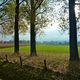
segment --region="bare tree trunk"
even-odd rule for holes
[[[16,4],[15,13],[15,23],[14,32],[15,30],[14,39],[15,42],[14,47],[14,53],[19,54],[19,30],[18,25],[19,27],[18,23],[19,19],[19,0],[16,0]],[[12,12],[12,14],[13,14],[13,13]]]
[[[77,31],[76,22],[75,9],[74,11],[75,5],[75,0],[69,0],[69,19],[70,33],[70,61],[78,61],[79,59],[78,51],[77,42]]]
[[[31,0],[31,17],[30,22],[31,20],[30,24],[31,22],[30,27],[30,35],[31,33],[30,37],[31,41],[30,42],[31,46],[30,55],[32,56],[36,56],[36,37],[35,24],[35,13],[34,0]]]
[[[31,47],[30,54],[32,56],[36,56],[36,37],[35,24],[35,12],[36,14],[34,4],[34,0],[31,0],[31,17],[30,22],[31,20],[30,24],[31,22],[30,27],[30,35],[31,33],[30,37],[31,41],[30,42]]]

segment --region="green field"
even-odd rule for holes
[[[39,45],[37,45],[36,49],[37,47],[37,53],[44,54],[42,53],[49,54],[56,54],[54,53],[59,54],[69,54],[69,46],[67,45],[46,45],[42,44],[44,45],[41,44]],[[22,45],[24,46],[20,46],[20,53],[26,53],[26,54],[30,53],[30,46],[28,45]],[[8,52],[11,53],[9,52],[13,53],[14,51],[14,47],[7,47],[9,48],[5,47],[7,48],[0,48],[0,52]],[[79,54],[80,52],[80,46],[78,48],[79,50]]]
[[[55,53],[61,53],[59,54],[64,53],[69,53],[69,46],[67,45],[37,45],[37,53],[47,53],[45,54],[49,53],[53,54],[52,53],[54,54]],[[28,45],[26,46],[20,46],[20,52],[29,53],[30,49],[30,46]],[[6,48],[8,47],[4,48],[0,48],[0,52],[11,52],[11,54],[14,50],[14,48],[12,47]]]

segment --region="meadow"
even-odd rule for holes
[[[51,45],[43,44],[39,44],[35,47],[37,48],[37,53],[43,54],[42,53],[48,54],[52,54],[56,53],[56,54],[60,53],[61,54],[65,53],[69,53],[69,46],[67,45]],[[14,51],[14,47],[13,46],[9,46],[9,48],[7,45],[6,47],[2,47],[0,48],[0,52],[10,52],[8,53],[12,52],[11,53]],[[30,50],[30,46],[28,45],[21,45],[20,48],[20,52],[22,52],[28,54]]]
[[[36,48],[37,50],[37,54],[69,54],[69,45],[56,45],[42,44],[37,44]],[[9,53],[13,53],[14,52],[14,48],[12,44],[10,45],[11,44],[4,46],[0,46],[0,53],[3,52]],[[30,54],[30,45],[26,45],[28,44],[24,45],[20,45],[20,50],[19,48],[20,52],[21,53]],[[80,54],[80,46],[78,46],[78,50]]]

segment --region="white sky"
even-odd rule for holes
[[[52,26],[45,27],[47,28],[43,30],[44,32],[44,34],[40,35],[41,36],[37,35],[37,39],[36,37],[37,41],[68,41],[69,37],[68,38],[68,33],[66,32],[67,33],[63,33],[57,28],[58,26],[59,25],[55,24]],[[21,34],[20,36],[20,40],[30,40],[30,35],[31,34],[27,33],[24,35]],[[6,41],[11,40],[13,39],[13,36],[2,36],[1,34],[0,39],[1,40],[8,40]]]

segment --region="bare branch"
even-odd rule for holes
[[[5,1],[0,4],[0,6],[1,6],[7,2],[8,0]]]
[[[44,0],[41,0],[41,2],[39,1],[40,2],[36,8],[34,9],[36,10],[40,7]]]
[[[80,3],[75,3],[75,5],[80,5]]]
[[[30,7],[28,1],[28,0],[26,2],[27,10],[25,11],[29,14],[27,15],[30,15],[30,10],[31,12]]]
[[[26,5],[27,5],[29,10],[30,10],[30,6],[29,5],[28,0],[26,1]]]
[[[43,14],[46,10],[43,10],[43,11],[36,14],[37,17],[39,14]]]
[[[19,4],[19,5],[25,1],[26,0],[22,0]]]
[[[0,23],[0,25],[6,24],[4,23],[9,21],[6,20]]]

